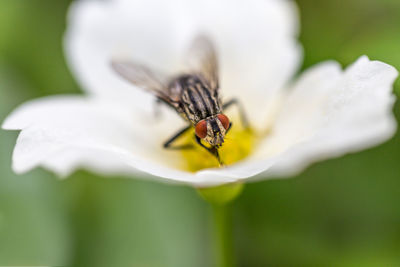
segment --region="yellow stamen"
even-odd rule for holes
[[[222,146],[218,149],[221,159],[226,166],[230,165],[246,158],[253,150],[258,139],[251,128],[244,129],[239,123],[236,123],[225,137],[225,141]],[[193,172],[208,168],[214,168],[219,167],[217,159],[207,151],[196,143],[194,136],[194,131],[188,131],[181,139],[183,144],[192,143],[193,145],[193,149],[182,150],[181,152],[183,156],[182,165],[183,169]]]

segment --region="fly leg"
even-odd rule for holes
[[[192,127],[193,126],[189,125],[181,130],[173,136],[163,144],[163,147],[167,149],[177,150],[184,149],[193,148],[193,145],[191,144],[187,144],[175,146],[171,146],[174,141],[180,137]]]
[[[235,98],[234,98],[223,104],[222,109],[224,110],[228,108],[233,105],[236,105],[238,108],[241,121],[244,128],[249,128],[249,124],[248,119],[246,115],[245,111],[241,103]]]
[[[220,158],[219,153],[217,148],[213,146],[213,147],[210,148],[206,146],[202,143],[200,138],[196,135],[195,134],[196,141],[199,145],[205,149],[210,153],[217,159],[220,166],[222,166],[224,165]]]

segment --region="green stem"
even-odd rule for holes
[[[232,226],[231,222],[230,206],[229,204],[239,196],[243,189],[244,185],[240,183],[233,183],[229,184],[226,184],[214,187],[202,188],[198,188],[197,191],[202,198],[212,205],[214,224],[214,231],[215,253],[217,260],[217,267],[232,267],[236,266],[233,250]]]
[[[214,227],[215,249],[217,261],[217,267],[231,267],[235,266],[235,263],[233,249],[232,231],[231,216],[230,212],[229,205],[219,205],[215,204],[212,205],[214,218]]]

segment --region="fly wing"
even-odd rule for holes
[[[209,83],[211,90],[219,90],[218,62],[216,50],[211,40],[207,36],[201,35],[193,40],[188,53],[189,67],[194,73],[199,74]]]
[[[112,68],[121,76],[136,86],[150,92],[159,98],[160,98],[172,105],[172,100],[168,94],[168,85],[169,79],[164,75],[160,73],[155,72],[144,66],[130,61],[119,61],[115,60],[111,62]]]

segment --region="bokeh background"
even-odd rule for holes
[[[0,131],[0,265],[102,266],[146,266],[197,267],[212,266],[213,260],[210,235],[211,229],[210,209],[191,188],[117,177],[103,178],[81,170],[64,181],[41,169],[17,177],[11,170],[11,156],[17,133]],[[248,184],[244,192],[233,206],[235,252],[240,266],[400,266],[400,134],[381,146],[363,152],[316,164],[294,179],[274,180]],[[81,92],[68,70],[63,57],[62,40],[69,0],[0,0],[0,122],[15,107],[26,100],[52,94],[68,94]],[[391,64],[400,69],[400,0],[298,0],[302,26],[300,39],[304,46],[305,54],[304,69],[326,59],[336,59],[345,66],[364,54]],[[399,103],[395,107],[396,118],[400,118]],[[395,90],[400,91],[398,81]]]

